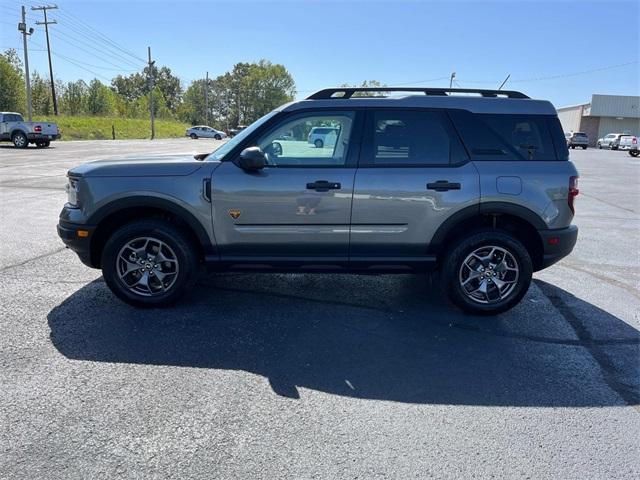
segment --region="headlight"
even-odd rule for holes
[[[72,177],[68,177],[68,183],[66,187],[67,197],[67,201],[71,206],[78,207],[78,199],[79,179]]]

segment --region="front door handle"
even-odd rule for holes
[[[461,184],[457,182],[450,182],[446,180],[439,180],[433,183],[427,183],[426,188],[429,190],[434,190],[440,192],[451,190],[461,190]]]
[[[326,192],[333,189],[341,189],[341,184],[337,182],[330,182],[323,180],[319,180],[312,183],[307,183],[306,188],[311,190],[315,190],[319,192]]]

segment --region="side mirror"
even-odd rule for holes
[[[267,165],[267,159],[265,154],[259,147],[255,146],[256,147],[249,147],[245,149],[241,152],[238,160],[237,165],[244,170],[249,171],[255,171],[259,170],[263,168]]]

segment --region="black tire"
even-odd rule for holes
[[[462,310],[477,315],[495,315],[506,311],[518,304],[527,292],[531,282],[533,270],[531,258],[527,250],[521,242],[505,231],[497,230],[479,230],[453,244],[444,257],[441,273],[441,283],[451,301]],[[473,299],[466,293],[459,277],[465,260],[473,251],[490,246],[495,246],[503,249],[511,255],[518,269],[517,281],[514,273],[515,286],[504,298],[485,303]],[[493,283],[487,287],[495,292],[496,285]]]
[[[323,141],[320,139],[316,139],[314,142],[315,147],[318,148],[323,148]]]
[[[582,149],[585,150],[587,149],[587,146],[582,146]]]
[[[611,143],[609,147],[611,151],[612,150],[617,150],[618,148],[617,146],[612,143]]]
[[[222,139],[221,135],[217,134],[214,137],[215,140],[220,140]]]
[[[45,148],[50,146],[50,141],[46,140],[44,141],[37,141],[36,143],[36,147],[39,148]]]
[[[103,249],[101,262],[103,276],[107,285],[116,296],[128,304],[138,307],[159,307],[169,305],[177,301],[184,293],[192,288],[197,279],[199,268],[196,247],[183,230],[164,220],[152,219],[143,219],[123,226],[114,232],[107,241]],[[145,296],[130,289],[120,277],[118,270],[121,260],[119,256],[120,252],[130,242],[141,237],[149,237],[159,240],[169,247],[175,255],[177,269],[176,278],[165,292],[155,293],[151,296]],[[129,275],[142,275],[138,271],[134,270]],[[154,280],[155,286],[159,288],[157,274]],[[149,273],[147,282],[151,281],[153,274]],[[133,276],[132,283],[137,279]]]
[[[571,150],[572,149],[575,149],[575,146],[574,145],[570,145]]]
[[[600,142],[597,143],[597,148],[600,149],[602,149],[603,148]]]
[[[635,151],[630,150],[629,153],[632,157],[637,157],[639,155],[639,151],[637,150],[633,150]]]
[[[191,133],[190,136],[191,139],[197,139],[198,137],[195,133]]]
[[[22,132],[18,131],[19,132],[15,132],[12,136],[12,141],[15,147],[18,148],[27,148],[29,143],[26,135]]]

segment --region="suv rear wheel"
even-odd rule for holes
[[[102,272],[107,285],[118,298],[134,306],[143,307],[165,306],[178,300],[187,290],[193,286],[197,277],[198,265],[194,247],[183,231],[166,221],[153,219],[147,219],[128,224],[117,230],[106,242],[102,256]]]
[[[487,230],[478,232],[457,242],[447,253],[443,264],[442,275],[443,285],[449,297],[455,305],[468,312],[481,315],[493,315],[509,310],[520,302],[530,286],[533,270],[530,255],[522,243],[506,232],[495,230]]]

